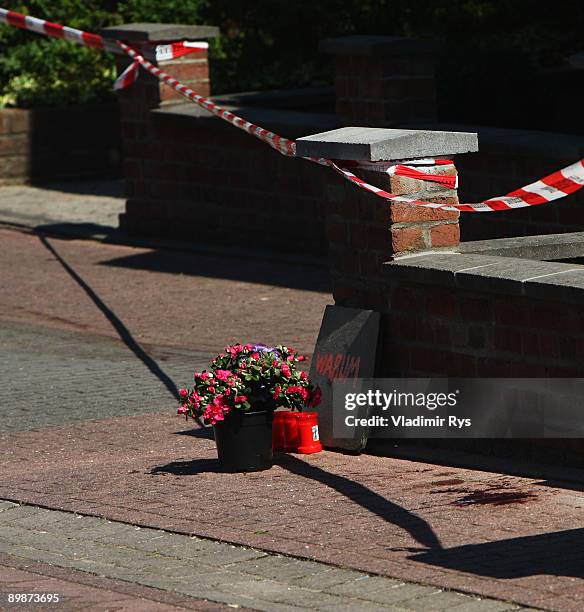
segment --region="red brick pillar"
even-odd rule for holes
[[[164,154],[155,147],[150,112],[164,105],[179,103],[185,101],[182,96],[141,68],[137,81],[127,88],[118,92],[121,121],[123,161],[123,173],[128,200],[127,207],[132,205],[132,198],[143,196],[146,189],[144,181],[148,163]],[[139,50],[148,49],[153,53],[157,45],[187,40],[198,41],[217,36],[218,28],[211,26],[160,24],[128,24],[103,29],[101,33],[106,39],[123,41]],[[153,64],[157,65],[201,95],[208,96],[210,92],[208,57],[207,51],[199,51],[182,57],[161,61],[148,58]],[[117,55],[116,60],[118,75],[132,62],[126,55]],[[120,218],[121,225],[124,226],[124,214]]]
[[[335,303],[339,305],[385,310],[388,302],[387,283],[383,273],[383,263],[389,260],[428,251],[451,249],[459,245],[458,211],[448,211],[389,201],[348,182],[338,175],[331,172],[326,191],[326,227]],[[348,127],[299,139],[297,143],[297,155],[338,159],[338,165],[343,165],[343,160],[387,161],[422,158],[452,158],[453,154],[478,150],[476,134]],[[354,169],[354,173],[365,181],[393,194],[411,196],[417,199],[448,204],[458,203],[457,190],[437,183],[378,172]],[[430,165],[423,168],[425,173],[455,175],[457,171],[452,166]]]
[[[436,119],[435,55],[436,42],[430,40],[377,36],[349,36],[321,41],[320,51],[335,56],[336,115],[347,125],[392,126],[409,121],[431,121]]]

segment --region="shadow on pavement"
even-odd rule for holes
[[[207,439],[214,439],[214,434],[212,426],[204,426],[189,430],[175,432],[176,435],[181,435]]]
[[[38,181],[33,182],[33,186],[41,189],[74,194],[118,198],[125,198],[124,187],[124,181],[120,178],[105,178],[103,179],[98,179],[80,180],[52,182]]]
[[[48,251],[54,256],[73,279],[85,292],[107,319],[118,334],[120,338],[124,343],[134,354],[150,371],[155,376],[163,383],[172,395],[178,399],[179,395],[177,386],[173,381],[160,367],[157,362],[146,353],[142,347],[138,344],[124,324],[106,304],[101,299],[95,292],[75,271],[59,254],[49,242],[45,236],[39,235],[39,240]]]
[[[157,466],[151,469],[150,474],[154,475],[163,474],[169,474],[186,476],[189,475],[195,475],[207,472],[212,472],[217,473],[222,472],[218,459],[196,459],[194,460],[177,461],[161,466]]]
[[[276,460],[277,464],[290,472],[321,483],[337,491],[355,503],[385,520],[405,530],[420,544],[431,550],[442,550],[442,546],[438,538],[428,523],[417,515],[390,501],[363,485],[347,478],[327,471],[303,461],[292,455],[283,455]]]
[[[327,269],[304,263],[284,261],[270,261],[269,257],[261,261],[251,258],[252,253],[226,253],[222,256],[182,252],[178,255],[171,251],[157,250],[150,252],[113,259],[100,265],[159,272],[240,281],[319,292],[330,293],[331,289],[330,277]]]
[[[105,236],[107,241],[107,237],[115,236],[120,234],[119,230],[111,226],[87,222],[64,222],[62,223],[54,223],[39,225],[34,228],[35,232],[42,234],[56,235],[60,238],[69,238],[73,239],[84,238],[92,238],[96,236]]]
[[[305,462],[291,455],[282,455],[275,457],[275,464],[294,474],[319,482],[332,488],[363,508],[385,520],[405,530],[420,544],[431,551],[442,550],[442,545],[429,524],[424,520],[413,513],[390,501],[366,487],[345,477],[329,472]],[[164,465],[154,467],[149,473],[153,475],[164,474],[170,474],[182,476],[190,476],[208,472],[221,472],[219,461],[215,459],[194,459],[196,460],[177,461]],[[196,435],[189,432],[183,432],[187,435]]]
[[[408,559],[444,568],[495,578],[511,579],[543,574],[584,578],[584,528],[573,529],[478,544],[472,544],[439,550],[432,550],[411,556]]]

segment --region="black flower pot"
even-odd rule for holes
[[[272,438],[273,410],[265,410],[249,412],[235,410],[226,416],[224,421],[218,422],[213,426],[219,461],[224,472],[241,472],[265,470],[271,468],[273,463]]]

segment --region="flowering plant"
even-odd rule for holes
[[[197,372],[194,375],[195,384],[191,389],[179,389],[180,403],[177,413],[196,418],[202,418],[205,422],[213,425],[224,420],[225,416],[234,410],[250,411],[254,409],[274,409],[278,406],[301,410],[303,406],[315,407],[320,403],[321,391],[312,385],[306,373],[298,369],[297,364],[305,360],[304,356],[298,355],[293,348],[281,345],[270,347],[263,344],[236,344],[227,347],[213,360],[209,371]]]

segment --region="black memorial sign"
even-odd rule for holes
[[[374,376],[380,316],[378,312],[327,305],[323,318],[311,365],[310,379],[322,389],[322,401],[317,409],[321,441],[326,446],[356,451],[363,450],[368,434],[365,429],[355,429],[354,439],[335,439],[333,435],[333,417],[332,384],[334,380],[360,379]]]

